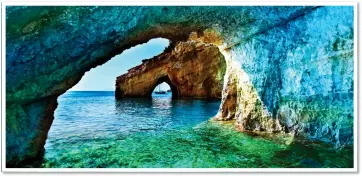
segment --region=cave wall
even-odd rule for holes
[[[233,43],[245,38],[252,36],[285,21],[292,20],[294,16],[308,12],[313,7],[259,7],[246,6],[238,7],[190,7],[150,7],[146,6],[122,7],[107,7],[103,6],[93,7],[74,7],[69,6],[59,7],[44,7],[40,6],[30,7],[13,6],[6,8],[6,66],[7,80],[6,93],[7,103],[29,103],[43,97],[63,93],[76,83],[65,83],[65,80],[75,80],[91,69],[106,62],[114,56],[131,47],[145,42],[153,38],[162,37],[174,41],[183,41],[187,40],[191,32],[201,32],[207,29],[216,30],[224,39],[224,43]]]
[[[311,139],[316,139],[334,143],[338,146],[348,145],[353,142],[353,76],[354,69],[353,51],[353,7],[319,7],[309,13],[299,17],[294,20],[243,41],[238,45],[231,48],[229,52],[234,61],[237,68],[232,72],[229,80],[238,87],[224,93],[234,97],[227,104],[234,104],[235,115],[234,117],[242,130],[280,131],[306,135]],[[230,119],[229,114],[219,114],[220,119]]]
[[[6,157],[7,166],[14,165],[41,155],[44,150],[43,145],[53,117],[57,97],[76,84],[86,71],[104,63],[114,56],[131,47],[157,37],[167,38],[174,42],[187,40],[191,32],[201,33],[208,30],[220,36],[216,41],[206,35],[200,40],[217,45],[224,55],[227,65],[222,94],[222,102],[217,118],[221,120],[236,119],[239,129],[292,132],[338,144],[351,143],[353,138],[353,69],[353,6],[339,6],[324,7],[280,6],[271,7],[263,6],[204,7],[143,7],[139,6],[127,7],[79,7],[73,6],[55,7],[27,6],[6,7]]]
[[[210,99],[221,98],[221,94],[224,76],[226,68],[226,63],[223,55],[217,46],[196,41],[189,41],[185,42],[179,42],[174,46],[170,46],[169,50],[151,59],[144,60],[142,64],[128,70],[128,72],[116,78],[116,98],[131,97],[151,97],[152,92],[158,84],[162,83],[160,79],[168,78],[164,80],[172,87],[173,98],[205,98]]]
[[[47,138],[48,132],[53,121],[54,117],[54,112],[57,106],[57,96],[50,96],[34,102],[33,103],[21,105],[7,104],[6,111],[7,117],[14,117],[12,118],[6,118],[6,160],[11,162],[7,162],[6,167],[37,167],[41,165],[42,158],[45,151],[44,148],[45,142]],[[22,156],[22,159],[16,158],[18,156]]]

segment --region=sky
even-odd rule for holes
[[[80,82],[70,89],[70,91],[114,91],[115,87],[115,81],[116,77],[123,74],[127,72],[127,70],[142,63],[142,59],[147,59],[162,53],[167,46],[169,45],[169,41],[166,39],[160,38],[150,40],[146,43],[136,46],[126,50],[120,54],[114,57],[110,60],[104,64],[92,69],[84,74]],[[161,83],[161,89],[166,91],[170,87],[165,83]]]

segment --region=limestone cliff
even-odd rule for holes
[[[305,135],[313,139],[321,140],[334,143],[338,146],[349,145],[353,143],[353,94],[354,90],[353,77],[353,46],[353,14],[351,8],[343,8],[339,7],[327,8],[322,7],[314,9],[312,13],[305,14],[283,25],[273,28],[246,40],[242,40],[232,47],[227,52],[233,63],[229,65],[224,92],[223,101],[217,118],[226,120],[235,118],[240,129],[245,130],[278,131],[296,134]],[[225,87],[233,87],[228,89]]]
[[[172,42],[186,41],[192,31],[200,34],[204,31],[213,31],[221,40],[215,41],[207,35],[203,35],[202,41],[216,45],[224,56],[227,65],[222,94],[222,102],[217,118],[221,120],[235,119],[241,130],[256,130],[290,132],[310,138],[333,143],[337,146],[349,145],[353,143],[353,105],[354,85],[353,75],[354,71],[353,49],[354,43],[353,6],[302,7],[298,6],[276,7],[259,6],[207,7],[143,7],[139,6],[125,7],[78,7],[74,6],[54,7],[37,6],[27,7],[6,7],[6,158],[7,166],[16,166],[30,159],[41,156],[47,133],[52,122],[57,97],[77,83],[86,71],[104,63],[126,49],[157,37],[169,38]]]
[[[224,76],[226,68],[226,63],[223,54],[221,54],[217,46],[200,42],[190,41],[177,43],[175,47],[171,46],[168,52],[165,52],[151,59],[143,60],[142,64],[131,69],[125,74],[117,77],[116,84],[116,98],[127,97],[150,97],[152,92],[158,84],[165,82],[169,84],[174,98],[184,98],[188,97],[197,98],[206,98],[210,99],[215,98],[221,98],[221,94]]]

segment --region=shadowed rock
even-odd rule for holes
[[[42,155],[47,134],[52,122],[57,97],[75,85],[87,71],[106,62],[114,56],[133,46],[143,43],[153,38],[162,37],[175,42],[188,40],[191,31],[203,35],[197,39],[205,43],[211,43],[219,47],[219,51],[223,54],[227,64],[222,93],[222,103],[216,119],[222,120],[235,119],[238,126],[244,130],[279,131],[302,135],[315,139],[333,143],[340,146],[353,144],[353,97],[354,93],[353,28],[353,6],[307,7],[295,6],[281,7],[256,6],[210,7],[143,7],[139,6],[125,7],[86,7],[72,6],[56,7],[34,6],[28,7],[15,6],[6,8],[6,166],[20,166],[23,161],[29,161]]]

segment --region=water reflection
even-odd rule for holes
[[[46,146],[45,160],[42,167],[82,167],[89,168],[93,167],[128,168],[145,168],[149,167],[160,168],[176,167],[183,168],[197,167],[202,168],[239,168],[262,167],[266,168],[275,167],[353,167],[353,149],[348,149],[337,151],[331,146],[311,142],[301,143],[288,135],[278,134],[268,134],[271,136],[253,135],[236,131],[232,123],[222,124],[211,122],[204,122],[217,113],[220,101],[192,100],[188,99],[171,101],[168,97],[155,97],[151,99],[132,98],[115,101],[113,92],[96,93],[86,92],[66,93],[59,98],[59,106],[56,111],[54,123],[50,130]]]
[[[101,138],[109,138],[113,137],[117,138],[126,136],[133,133],[142,132],[150,132],[166,130],[170,128],[174,128],[192,126],[207,120],[216,114],[220,101],[186,100],[172,100],[170,95],[155,95],[152,99],[142,98],[127,98],[117,101],[114,99],[114,92],[90,92],[68,92],[58,98],[59,105],[55,112],[55,119],[49,133],[45,148],[48,150],[56,149],[51,146],[72,141]]]

